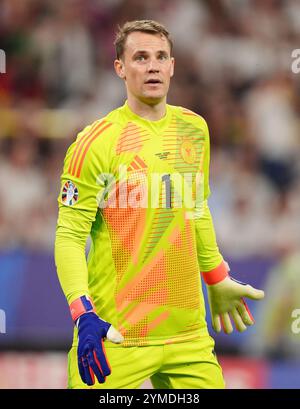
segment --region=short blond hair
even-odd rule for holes
[[[116,34],[114,44],[115,46],[117,59],[119,59],[123,56],[125,47],[126,40],[129,34],[133,32],[138,31],[153,34],[160,34],[166,37],[170,46],[170,53],[172,54],[173,47],[173,43],[167,30],[163,25],[156,21],[152,20],[136,20],[134,21],[130,21],[125,23],[122,27],[118,26],[118,30]]]

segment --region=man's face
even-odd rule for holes
[[[170,80],[174,72],[174,58],[170,56],[170,46],[165,36],[158,34],[151,34],[136,31],[129,34],[126,41],[124,53],[121,59],[115,61],[115,68],[118,75],[125,80],[128,95],[132,94],[135,98],[148,104],[155,104],[161,101],[167,94],[169,88]]]

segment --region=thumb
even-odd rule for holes
[[[245,286],[245,292],[244,296],[249,298],[253,300],[260,300],[264,298],[264,291],[262,290],[256,289],[250,285],[249,284]]]
[[[124,339],[121,333],[118,331],[111,325],[107,333],[106,338],[110,341],[114,343],[121,343],[125,340]]]

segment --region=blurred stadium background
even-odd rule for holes
[[[53,257],[53,246],[57,213],[56,200],[59,190],[59,178],[66,149],[83,126],[122,104],[125,96],[123,85],[113,72],[112,63],[114,56],[113,37],[117,25],[131,19],[152,18],[166,24],[175,41],[176,68],[168,102],[190,108],[207,119],[211,136],[211,205],[219,246],[235,277],[265,290],[266,300],[251,306],[257,324],[245,333],[216,336],[217,351],[229,388],[300,388],[300,334],[292,330],[292,312],[300,307],[300,75],[291,72],[292,50],[300,48],[300,2],[296,0],[201,0],[62,0],[1,0],[0,5],[0,48],[6,52],[6,73],[0,75],[0,240],[0,388],[66,388],[66,352],[71,343],[72,325],[67,306],[57,279]]]

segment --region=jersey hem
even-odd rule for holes
[[[167,336],[160,338],[147,339],[135,338],[125,338],[124,342],[120,344],[116,344],[106,339],[104,342],[105,348],[117,348],[136,347],[151,346],[160,345],[164,345],[187,342],[194,340],[198,338],[202,338],[210,335],[206,326],[202,328],[197,330],[184,336],[180,335],[181,336],[175,335]],[[77,339],[72,342],[72,347],[77,347],[78,345]]]

